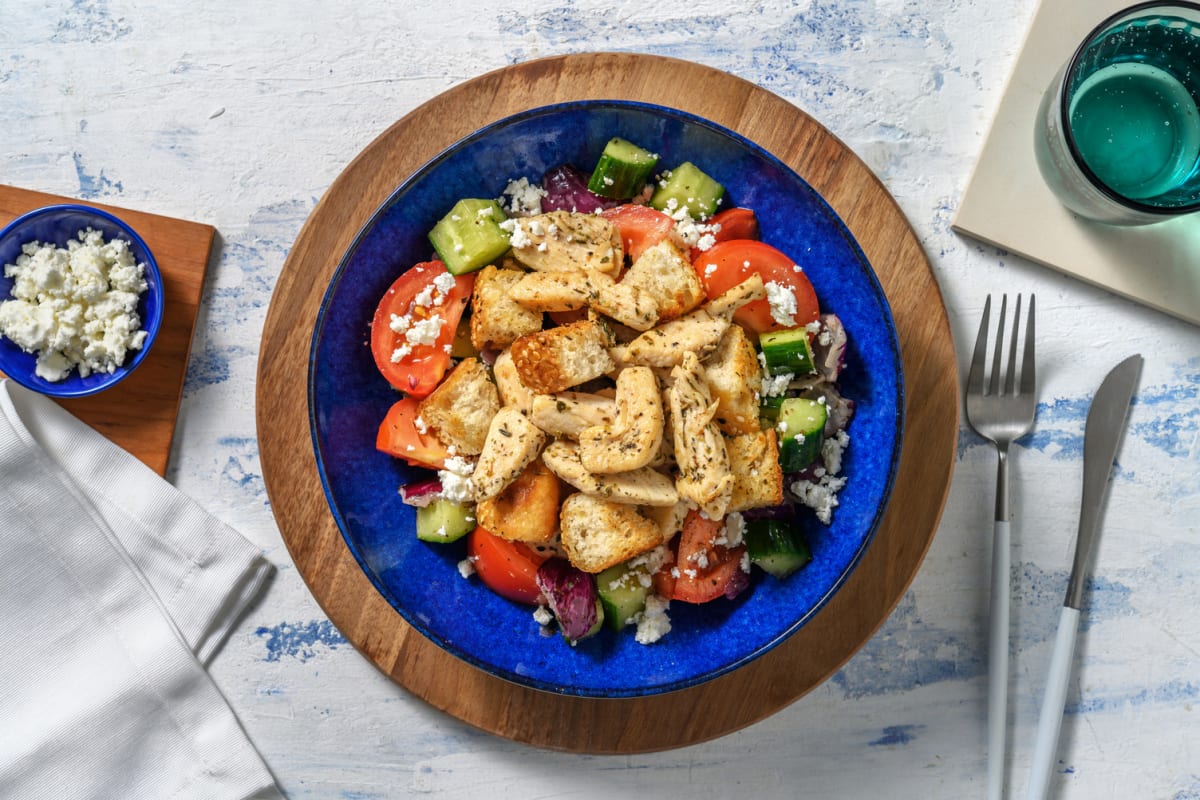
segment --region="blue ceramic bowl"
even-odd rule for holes
[[[49,381],[35,374],[36,355],[25,352],[8,338],[0,337],[0,371],[22,386],[46,395],[65,398],[81,397],[96,394],[122,381],[142,363],[149,353],[162,321],[163,305],[162,277],[154,257],[142,239],[128,224],[111,214],[88,206],[66,204],[43,207],[27,213],[15,219],[0,231],[0,265],[14,264],[24,245],[33,241],[65,248],[69,241],[78,239],[78,233],[90,227],[102,233],[107,242],[118,238],[127,242],[136,261],[143,264],[147,288],[138,304],[138,312],[147,335],[142,348],[128,353],[124,364],[111,373],[93,373],[83,378],[75,369],[62,381]],[[0,301],[10,299],[13,281],[0,270]]]
[[[309,369],[310,421],[319,469],[332,513],[357,561],[378,590],[414,628],[455,655],[503,679],[550,692],[593,697],[633,697],[677,690],[714,678],[756,658],[797,630],[842,586],[870,542],[886,506],[900,452],[903,384],[897,337],[886,298],[866,258],[841,220],[815,191],[783,163],[748,140],[698,117],[663,107],[619,101],[588,101],[539,108],[496,122],[452,146],[403,183],[367,223],[342,260],[328,288],[314,331]],[[814,284],[824,308],[841,316],[850,338],[843,392],[857,404],[844,465],[848,481],[829,527],[802,511],[815,560],[784,582],[756,573],[750,590],[734,601],[721,600],[702,606],[670,605],[671,632],[654,645],[637,645],[631,632],[606,631],[571,647],[559,636],[543,636],[528,609],[496,596],[475,578],[463,579],[455,565],[466,555],[463,543],[429,545],[414,538],[415,511],[402,503],[396,487],[425,474],[375,450],[377,428],[397,395],[377,372],[368,344],[370,320],[380,296],[402,271],[432,255],[426,232],[461,197],[497,197],[511,178],[539,181],[546,170],[566,162],[590,170],[607,140],[618,135],[659,153],[664,167],[691,160],[727,187],[727,204],[752,207],[758,214],[764,239],[798,260]]]

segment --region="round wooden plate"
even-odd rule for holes
[[[678,747],[724,735],[772,714],[825,681],[867,641],[891,612],[914,576],[932,540],[948,492],[955,453],[959,414],[957,364],[947,315],[932,270],[910,226],[886,190],[858,158],[820,124],[784,100],[744,80],[698,64],[655,56],[602,53],[546,58],[498,70],[451,89],[400,119],[365,149],[334,182],[303,227],[283,267],[265,322],[259,361],[256,411],[263,472],[276,520],[296,566],[331,621],[375,665],[409,692],[459,719],[500,736],[542,747],[588,753],[634,753]],[[311,335],[327,284],[359,229],[403,180],[442,150],[486,124],[533,107],[585,99],[621,99],[661,104],[704,117],[747,137],[790,165],[827,200],[853,233],[876,272],[890,302],[900,340],[905,375],[906,421],[904,444],[890,507],[872,543],[846,584],[810,622],[770,652],[732,673],[684,691],[636,699],[590,699],[541,692],[500,680],[452,656],[410,628],[373,587],[351,555],[331,515],[317,471],[309,428],[306,374]]]

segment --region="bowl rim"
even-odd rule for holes
[[[779,645],[814,617],[847,582],[875,537],[895,487],[905,430],[905,380],[898,333],[888,298],[868,258],[850,229],[828,201],[787,163],[742,134],[696,114],[662,104],[631,100],[599,98],[567,101],[528,108],[493,121],[457,139],[406,176],[366,219],[341,255],[322,296],[311,336],[307,369],[307,397],[309,431],[324,496],[339,532],[356,563],[383,598],[413,629],[444,650],[491,675],[517,685],[558,695],[602,699],[649,697],[686,689],[714,680],[748,664]],[[506,669],[484,660],[432,630],[417,615],[398,604],[360,552],[332,495],[326,462],[319,439],[314,372],[322,332],[331,306],[329,298],[345,275],[348,264],[371,231],[413,185],[464,146],[487,136],[493,131],[532,118],[565,111],[607,108],[631,109],[669,116],[706,128],[739,144],[794,178],[818,204],[863,268],[862,272],[882,306],[896,376],[894,440],[879,502],[860,542],[843,570],[813,605],[772,638],[721,665],[692,675],[637,687],[621,688],[563,685]]]
[[[106,379],[91,386],[70,388],[71,377],[64,379],[61,390],[47,382],[34,382],[25,374],[3,373],[5,377],[32,391],[48,396],[60,398],[82,398],[102,392],[125,380],[146,358],[159,331],[163,318],[164,297],[162,273],[152,250],[138,232],[128,223],[113,213],[97,207],[81,203],[55,203],[27,211],[16,217],[0,229],[0,243],[13,234],[21,227],[41,217],[70,212],[96,217],[116,226],[130,239],[133,246],[141,249],[146,258],[138,260],[154,278],[152,286],[157,286],[158,300],[149,319],[142,319],[142,328],[147,334],[145,343],[136,353]],[[0,297],[0,302],[7,301],[8,297]]]

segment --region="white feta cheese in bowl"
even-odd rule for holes
[[[52,205],[25,213],[0,231],[0,372],[21,385],[44,394],[59,397],[80,397],[95,394],[123,380],[146,358],[161,323],[163,310],[162,278],[152,253],[138,234],[124,222],[106,211],[82,205]]]

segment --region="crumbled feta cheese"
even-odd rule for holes
[[[637,625],[635,636],[635,641],[640,644],[651,644],[659,640],[670,631],[671,626],[667,611],[669,607],[669,601],[657,595],[649,595],[646,600],[645,608],[634,619]]]
[[[731,548],[739,546],[743,542],[745,526],[743,515],[739,512],[732,512],[726,516],[725,532],[726,546]]]
[[[797,300],[792,289],[777,282],[771,281],[765,284],[766,293],[772,319],[777,323],[786,327],[792,327],[796,325],[795,315],[798,310]]]
[[[534,619],[539,625],[544,627],[550,625],[554,622],[554,618],[553,614],[546,606],[538,605],[532,615]]]
[[[435,277],[433,283],[434,287],[442,294],[447,294],[455,287],[456,283],[454,276],[447,272],[444,272]],[[490,214],[492,208],[485,209]]]
[[[523,227],[519,225],[516,219],[510,218],[499,224],[501,228],[510,234],[510,244],[513,248],[522,249],[530,246],[532,241]]]
[[[36,375],[53,382],[64,379],[75,368],[84,377],[97,372],[111,373],[124,364],[129,351],[143,348],[147,334],[137,311],[139,296],[149,288],[144,276],[145,265],[136,262],[126,242],[117,238],[107,243],[100,232],[90,228],[82,231],[64,248],[38,242],[24,244],[15,264],[5,264],[4,275],[13,279],[11,299],[0,304],[0,332],[28,353],[37,353]]]
[[[411,327],[412,321],[411,316],[407,315],[400,315],[392,314],[389,323],[389,328],[394,332],[400,334],[405,333]]]
[[[838,504],[837,493],[845,486],[846,478],[837,478],[826,474],[814,481],[803,480],[794,482],[790,487],[791,491],[801,503],[814,510],[819,520],[826,524],[830,523],[833,510]]]
[[[460,574],[463,578],[468,578],[475,573],[475,570],[471,558],[464,558],[458,562],[457,567]]]
[[[448,500],[461,503],[473,501],[475,489],[471,478],[474,468],[473,462],[460,456],[450,456],[444,460],[444,469],[438,471],[439,480],[442,486],[442,496]]]
[[[766,397],[783,396],[794,376],[790,372],[785,374],[774,376],[764,374],[761,384],[761,394]]]
[[[445,323],[445,319],[436,314],[427,318],[414,322],[405,333],[405,340],[412,345],[431,345],[435,343]]]
[[[530,183],[527,178],[523,177],[509,182],[503,192],[503,197],[500,202],[505,207],[513,214],[523,216],[528,216],[541,213],[541,198],[547,194],[539,185]]]
[[[419,433],[423,435],[428,432],[428,428],[427,424],[422,417],[418,416],[414,420],[414,427],[417,431]]]

